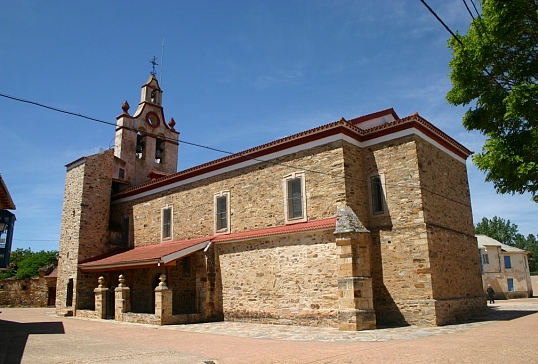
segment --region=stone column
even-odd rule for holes
[[[206,277],[205,281],[201,278],[200,283],[199,292],[203,292],[205,294],[199,298],[204,299],[202,307],[202,314],[205,320],[214,320],[219,318],[217,309],[218,305],[217,298],[217,284],[216,261],[215,257],[216,251],[214,245],[205,249],[206,265]]]
[[[351,331],[357,331],[377,328],[373,299],[370,248],[371,241],[369,232],[362,224],[351,208],[343,205],[337,208],[337,220],[335,233],[338,250],[338,264],[337,268],[338,279],[339,312],[338,317],[340,330]]]
[[[98,318],[102,319],[106,319],[107,298],[107,294],[108,288],[103,285],[104,281],[104,277],[100,276],[98,279],[99,284],[97,288],[94,289],[95,299],[95,311]]]
[[[161,274],[159,278],[161,282],[159,284],[154,290],[155,294],[155,317],[159,320],[161,325],[165,324],[171,321],[172,315],[172,290],[168,288],[165,282],[166,278],[166,274]]]
[[[119,279],[119,285],[115,289],[115,310],[114,317],[116,321],[122,321],[123,314],[131,311],[130,289],[125,283],[125,279],[123,275],[120,275],[118,281]]]

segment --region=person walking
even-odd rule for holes
[[[490,284],[488,284],[487,290],[486,290],[490,305],[495,303],[494,299],[495,297],[495,292],[493,288],[492,288]]]

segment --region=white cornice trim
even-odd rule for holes
[[[432,144],[465,165],[465,159],[459,156],[442,145],[433,139],[415,128],[407,129],[362,142],[358,141],[350,136],[340,133],[313,141],[302,144],[259,157],[205,173],[144,192],[112,201],[113,205],[145,197],[194,182],[232,171],[251,166],[258,163],[267,162],[288,155],[337,141],[342,140],[359,147],[363,148],[411,135],[416,135]]]

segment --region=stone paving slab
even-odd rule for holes
[[[219,322],[195,324],[158,326],[156,328],[167,330],[174,330],[210,334],[269,340],[340,342],[382,342],[396,340],[408,340],[439,335],[444,335],[462,332],[484,326],[494,322],[523,316],[530,313],[538,313],[538,302],[531,301],[527,302],[511,300],[494,305],[490,305],[488,315],[471,322],[452,325],[427,327],[411,326],[359,331],[360,332],[340,331],[336,328],[324,327],[325,328],[302,326],[261,324],[237,322]]]
[[[234,322],[222,322],[188,325],[155,326],[71,317],[58,317],[49,309],[0,309],[0,363],[133,363],[235,364],[248,363],[314,363],[318,364],[367,363],[427,363],[534,362],[538,355],[538,340],[536,334],[538,323],[538,298],[502,301],[490,306],[488,315],[474,322],[438,327],[421,327],[413,326],[356,332],[344,332],[331,328],[255,324]]]

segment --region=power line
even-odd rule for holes
[[[434,16],[445,28],[458,42],[462,47],[464,46],[462,42],[457,36],[443,21],[435,12],[424,0],[420,0],[424,5]]]
[[[177,140],[164,137],[165,141],[167,139],[173,142],[177,142],[217,152],[246,158],[255,161],[263,163],[268,163],[273,165],[277,165],[296,170],[302,170],[308,172],[315,173],[332,177],[338,177],[350,180],[354,180],[361,183],[370,183],[370,181],[356,178],[345,173],[343,174],[334,174],[302,167],[287,164],[274,161],[275,160],[265,160],[257,158],[241,153],[235,153],[196,143],[190,142],[183,140]],[[0,93],[0,96],[17,101],[26,103],[52,110],[58,112],[67,114],[109,125],[116,127],[116,123],[111,122],[83,115],[82,114],[68,111],[36,102]],[[422,186],[415,187],[451,201],[466,206],[471,206],[428,189]],[[144,133],[148,135],[161,138],[164,136],[151,133]],[[391,184],[385,183],[385,186],[400,187],[400,184]],[[129,130],[139,132],[135,128],[131,128],[125,127]]]

